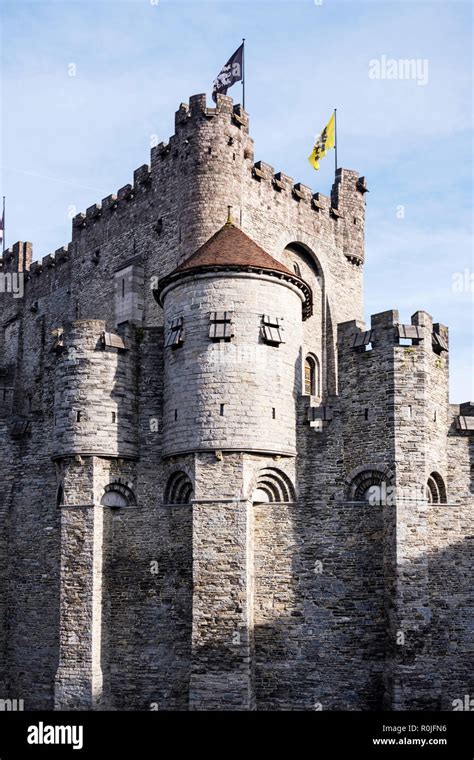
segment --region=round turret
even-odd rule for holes
[[[136,429],[133,405],[134,401],[133,375],[128,357],[129,351],[120,336],[111,336],[105,329],[105,322],[98,320],[74,321],[61,337],[55,376],[55,410],[53,454],[57,457],[75,454],[92,454],[110,456],[136,456]]]
[[[192,256],[161,281],[155,296],[164,309],[165,339],[164,428],[164,455],[207,450],[248,451],[295,455],[296,397],[300,386],[303,319],[312,312],[311,292],[306,283],[270,256],[232,223],[228,223]]]

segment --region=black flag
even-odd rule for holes
[[[242,81],[243,77],[243,52],[244,44],[242,44],[234,53],[223,68],[213,83],[212,99],[216,102],[216,93],[226,94],[228,88],[238,81]]]

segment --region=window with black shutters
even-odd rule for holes
[[[211,312],[210,317],[210,325],[209,336],[212,340],[217,341],[221,340],[228,341],[233,337],[232,314],[234,313],[227,311],[217,311],[215,312]]]
[[[278,345],[283,343],[281,332],[281,320],[278,318],[265,315],[262,318],[262,337],[265,342],[272,345]]]
[[[180,346],[184,343],[184,328],[183,319],[184,318],[180,317],[173,320],[172,321],[170,326],[166,338],[165,347],[169,347],[176,348]]]

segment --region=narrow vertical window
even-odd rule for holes
[[[316,361],[312,356],[308,356],[305,360],[304,369],[304,391],[305,395],[316,395],[317,391],[316,384]]]
[[[225,410],[225,406],[222,402],[220,405],[220,416],[224,416]]]
[[[447,493],[445,484],[440,474],[436,472],[432,472],[429,477],[426,488],[426,492],[428,503],[432,504],[435,503],[447,503]]]

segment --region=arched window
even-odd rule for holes
[[[264,468],[259,472],[252,496],[253,503],[266,503],[277,502],[282,503],[293,502],[295,499],[295,493],[293,485],[289,477],[283,472],[275,468]]]
[[[390,486],[390,480],[386,473],[380,470],[372,469],[360,471],[350,484],[348,492],[348,497],[350,501],[364,502],[369,505],[378,506],[389,503],[393,496],[392,492],[393,490]]]
[[[135,505],[136,503],[135,497],[131,489],[127,486],[119,482],[115,482],[105,486],[104,493],[101,499],[100,505],[115,508],[121,508]]]
[[[175,504],[190,504],[193,494],[193,486],[191,481],[184,471],[175,471],[170,477],[167,484],[164,495],[164,503],[172,505]]]
[[[318,395],[317,361],[314,356],[308,355],[305,360],[304,367],[304,395]]]
[[[322,270],[315,254],[308,246],[300,242],[292,242],[285,247],[284,253],[288,256],[287,261],[288,265],[293,265],[293,270],[297,276],[301,276],[296,269],[297,266],[301,271],[300,262],[305,264],[307,268],[305,271],[305,277],[309,274],[308,269],[319,278],[322,274]]]
[[[435,503],[447,503],[447,496],[445,484],[440,474],[436,472],[432,472],[428,479],[426,489],[426,495],[428,503],[432,504]]]

